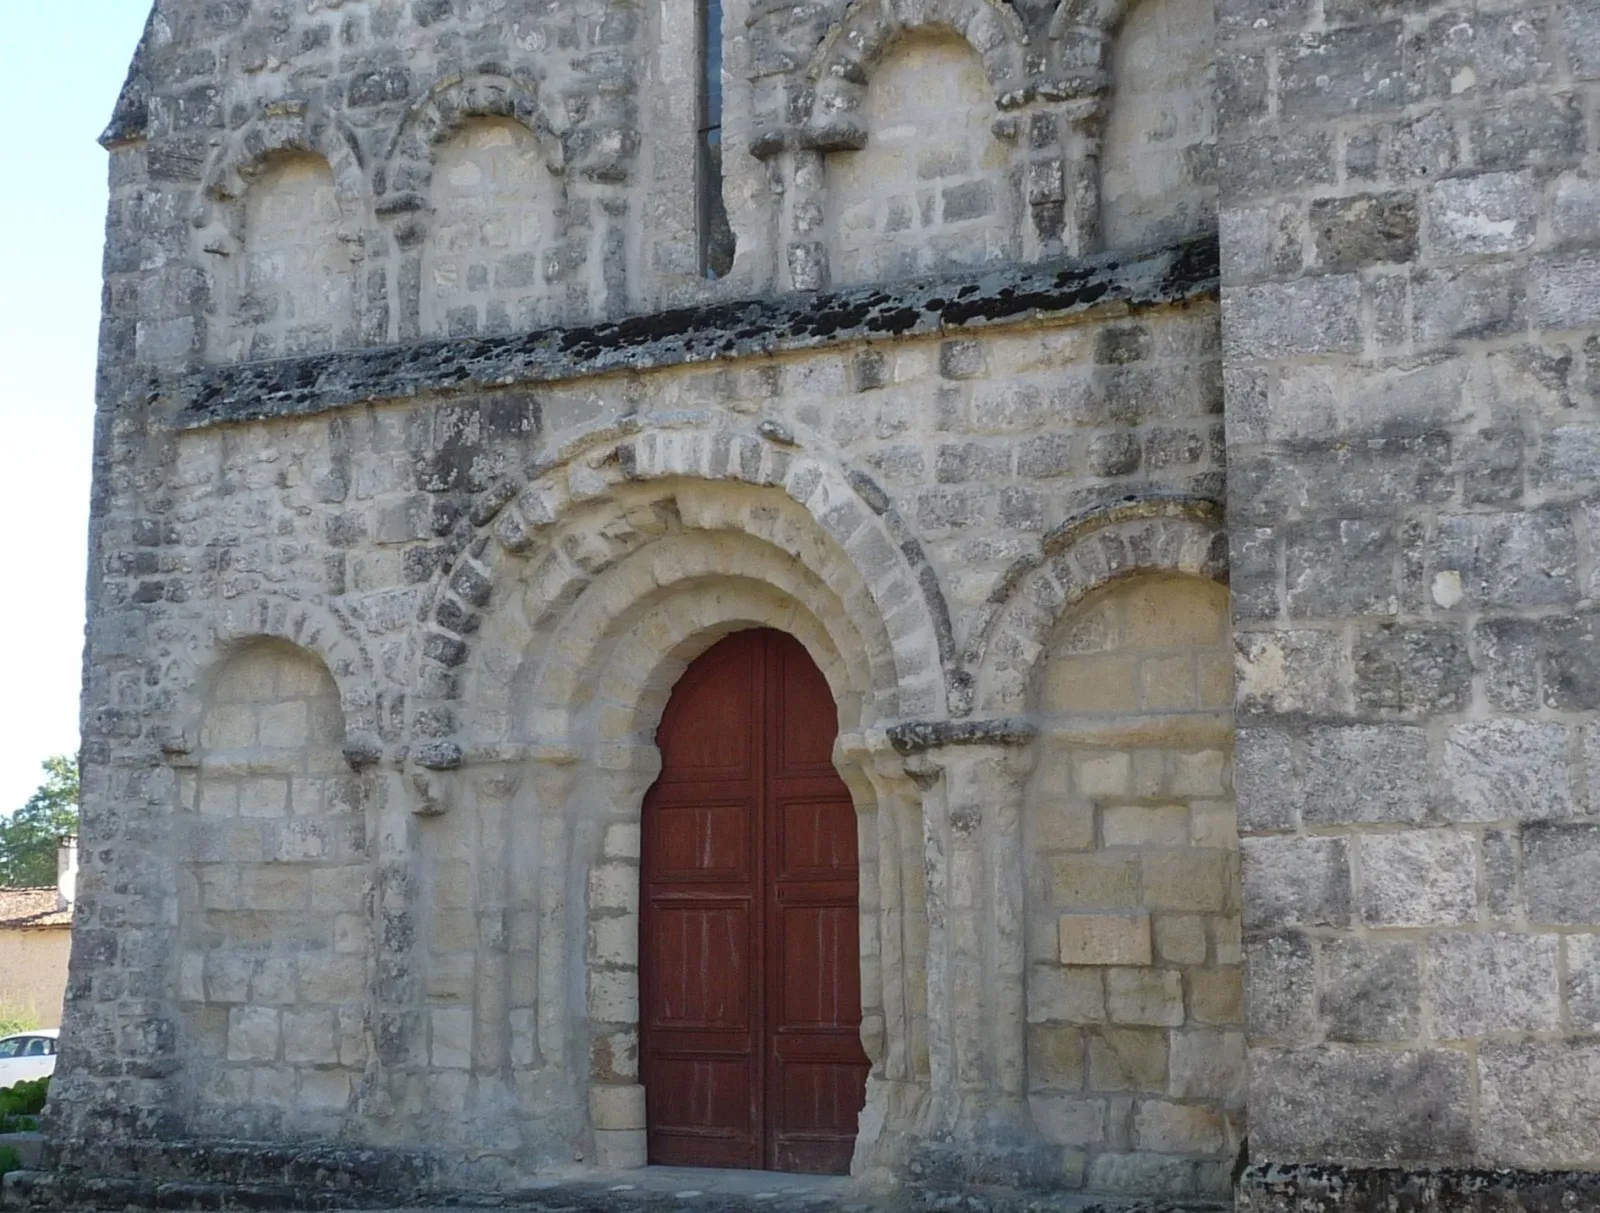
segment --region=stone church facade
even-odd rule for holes
[[[1584,1208],[1600,1184],[1600,401],[1600,6],[1589,0],[701,0],[157,0],[112,123],[84,712],[82,866],[65,1030],[48,1125],[60,1180],[315,1173],[390,1191],[494,1191],[689,1157],[802,1169],[827,1130],[865,1192],[1086,1192],[1237,1201],[1250,1210]],[[716,663],[759,630],[789,672],[719,685]],[[753,762],[748,802],[710,789],[725,739]],[[807,816],[780,786],[785,762],[811,780]],[[797,871],[830,890],[814,905],[782,884]],[[836,1052],[786,1054],[798,1023]]]

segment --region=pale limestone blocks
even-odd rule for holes
[[[1104,587],[1065,612],[1037,675],[1040,717],[1039,762],[1029,798],[1029,1051],[1031,1096],[1040,1131],[1067,1150],[1068,1166],[1102,1189],[1183,1184],[1195,1190],[1223,1191],[1243,1121],[1243,1023],[1237,841],[1231,786],[1231,675],[1225,590],[1197,578],[1145,575]]]
[[[371,935],[367,788],[341,755],[344,722],[337,688],[318,658],[281,640],[246,643],[214,676],[193,762],[179,780],[178,812],[186,819],[180,842],[181,1019],[191,1060],[187,1092],[191,1113],[238,1133],[319,1134],[339,1131],[350,1115],[369,1054],[367,960]]]

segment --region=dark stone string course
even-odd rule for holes
[[[1148,308],[1216,297],[1219,289],[1218,246],[1212,237],[1130,255],[1119,254],[820,294],[684,308],[595,325],[548,329],[511,337],[435,341],[205,369],[180,382],[169,395],[179,404],[179,427],[313,414],[345,405],[510,385],[558,381],[610,372],[635,371],[817,348],[837,343],[926,334],[1042,318],[1088,314],[1110,308]]]

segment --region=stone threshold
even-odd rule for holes
[[[905,282],[683,308],[590,325],[554,328],[507,336],[436,340],[207,368],[157,390],[156,395],[175,407],[174,424],[181,428],[319,413],[344,406],[573,380],[579,378],[808,350],[853,342],[959,333],[999,325],[1077,319],[1218,297],[1220,273],[1215,235],[1155,249],[909,280]]]

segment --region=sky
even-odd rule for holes
[[[0,518],[6,523],[4,572],[0,574],[0,682],[0,813],[20,807],[43,778],[39,763],[50,754],[77,752],[95,365],[108,155],[95,142],[107,123],[148,12],[148,0],[2,0],[7,30],[0,42],[0,112],[9,116],[0,132]]]

